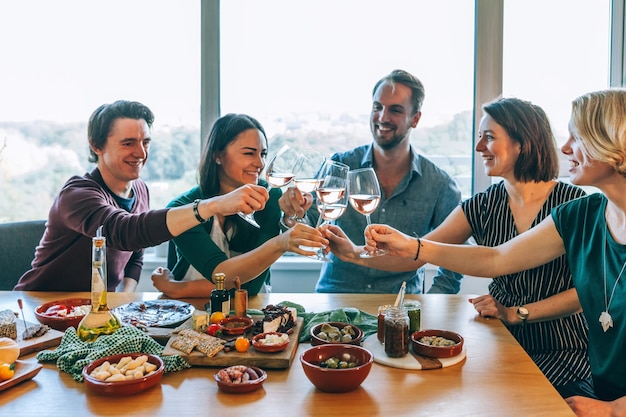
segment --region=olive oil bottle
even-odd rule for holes
[[[229,292],[225,289],[224,284],[225,278],[225,274],[221,273],[216,273],[213,280],[216,287],[211,293],[210,302],[211,314],[217,311],[221,311],[225,316],[228,316],[230,312],[230,297]]]
[[[91,310],[81,321],[78,326],[77,335],[81,340],[89,342],[95,341],[99,336],[104,334],[108,335],[113,333],[121,327],[120,321],[109,309],[107,303],[107,278],[106,255],[106,238],[102,236],[102,226],[99,226],[96,238],[92,238],[92,270],[91,293]]]

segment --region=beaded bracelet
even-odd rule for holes
[[[201,224],[205,223],[207,220],[202,218],[198,210],[198,206],[201,200],[199,199],[195,199],[197,200],[194,200],[192,208],[193,208],[193,211],[196,218]]]
[[[422,244],[421,246],[421,241],[419,237],[416,237],[417,243],[417,250],[416,254],[414,258],[414,261],[418,261],[417,260],[419,256],[420,251]]]

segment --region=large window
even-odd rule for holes
[[[200,143],[200,1],[173,2],[168,0],[111,0],[103,2],[76,0],[24,0],[0,3],[0,148],[4,147],[0,156],[0,222],[45,218],[54,198],[62,185],[72,175],[81,175],[95,166],[87,161],[88,153],[86,123],[92,111],[102,104],[119,99],[137,100],[149,106],[155,114],[152,151],[143,176],[150,184],[153,207],[162,207],[179,192],[188,188],[193,181],[193,171],[197,165]]]
[[[270,154],[284,142],[304,143],[328,154],[372,142],[369,124],[372,89],[376,81],[397,67],[415,74],[424,83],[426,92],[421,121],[412,134],[411,142],[420,152],[430,156],[459,181],[466,195],[471,192],[474,3],[466,0],[428,1],[389,0],[383,3],[377,0],[307,1],[277,0],[230,0],[221,2],[220,18],[220,88],[222,113],[243,112],[257,117],[265,126],[270,137]]]

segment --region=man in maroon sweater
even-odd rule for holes
[[[114,291],[121,285],[122,291],[134,291],[139,280],[143,263],[143,249],[166,241],[202,223],[217,213],[232,214],[239,212],[249,213],[263,208],[269,196],[264,187],[252,185],[228,194],[169,209],[149,210],[149,194],[147,185],[138,177],[148,158],[154,116],[150,109],[141,103],[121,100],[110,104],[104,104],[94,111],[89,120],[88,135],[90,150],[90,161],[98,164],[92,172],[70,178],[62,188],[50,210],[45,232],[35,254],[31,269],[22,276],[14,289],[41,291],[89,291],[91,284],[91,242],[99,226],[103,226],[102,234],[107,240],[108,291]]]

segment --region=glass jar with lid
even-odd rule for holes
[[[406,310],[402,307],[391,307],[387,309],[384,320],[384,348],[385,352],[388,357],[396,358],[405,356],[409,352],[410,330],[410,320]]]

